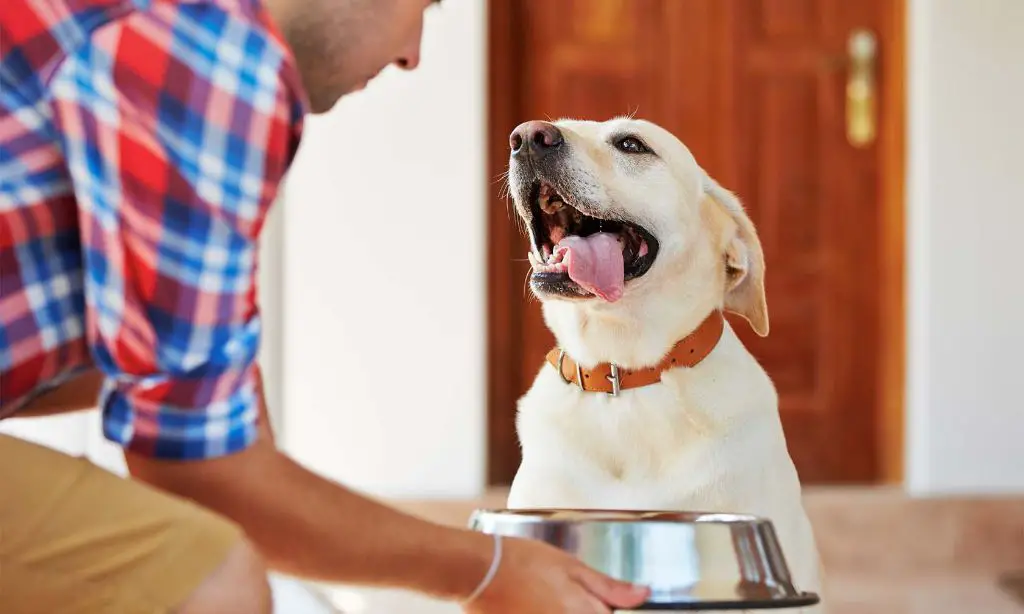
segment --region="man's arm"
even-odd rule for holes
[[[160,488],[188,497],[239,522],[267,559],[271,567],[286,573],[324,581],[399,586],[447,599],[466,597],[486,573],[493,547],[489,536],[439,526],[403,513],[358,494],[310,472],[274,448],[264,410],[259,440],[247,450],[227,457],[197,462],[168,463],[129,453],[125,455],[132,475]]]
[[[90,369],[59,387],[34,399],[18,412],[18,417],[40,417],[94,409],[101,389],[103,378],[102,373],[94,369]]]
[[[469,594],[486,571],[492,546],[488,537],[443,528],[387,507],[315,475],[276,450],[259,372],[256,379],[260,402],[260,415],[257,444],[245,452],[211,461],[168,463],[138,454],[124,453],[131,476],[158,487],[191,499],[238,522],[268,560],[270,566],[286,573],[323,580],[402,586],[445,598],[458,598]],[[94,408],[102,379],[97,371],[90,371],[22,409],[22,416],[36,416]]]
[[[265,409],[259,438],[254,446],[238,454],[208,461],[169,463],[131,454],[126,456],[133,475],[158,487],[193,499],[238,521],[275,569],[300,576],[327,581],[401,587],[445,599],[462,599],[471,593],[482,579],[494,553],[492,538],[478,533],[439,526],[384,506],[309,472],[273,448]],[[466,611],[470,614],[516,614],[543,611],[555,613],[610,614],[608,604],[628,610],[644,602],[649,590],[618,582],[592,570],[573,557],[539,542],[506,539],[497,575]]]

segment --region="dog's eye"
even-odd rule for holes
[[[650,153],[650,151],[643,142],[635,137],[629,136],[618,138],[615,142],[615,147],[623,152],[633,154]]]

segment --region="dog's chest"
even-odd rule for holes
[[[662,385],[627,391],[616,397],[603,394],[582,394],[567,387],[540,384],[521,400],[518,424],[524,457],[523,470],[533,475],[530,481],[550,479],[562,482],[561,493],[575,492],[574,503],[591,507],[663,509],[725,508],[736,503],[728,494],[738,491],[736,481],[750,474],[745,451],[755,451],[756,442],[744,442],[750,433],[713,419],[699,397],[680,393],[676,388]]]

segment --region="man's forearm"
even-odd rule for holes
[[[194,500],[239,522],[275,569],[288,573],[321,581],[399,586],[447,599],[468,595],[485,573],[491,557],[491,540],[484,535],[437,525],[403,513],[362,496],[309,471],[277,451],[269,440],[263,437],[253,448],[234,456],[197,463],[164,463],[128,456],[129,466],[136,477]]]
[[[18,417],[39,417],[92,409],[96,407],[103,380],[102,374],[97,369],[90,369],[60,387],[41,396],[30,403],[19,411]]]

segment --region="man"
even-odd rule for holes
[[[122,445],[133,480],[123,480],[77,458],[0,435],[0,609],[5,613],[257,613],[271,611],[265,566],[316,580],[401,587],[452,600],[466,600],[469,611],[496,613],[594,613],[641,603],[647,592],[611,580],[547,545],[519,540],[494,541],[490,536],[428,523],[369,500],[304,469],[274,448],[255,359],[261,329],[254,289],[258,240],[265,216],[298,145],[304,114],[328,111],[342,95],[357,90],[391,62],[410,71],[417,66],[425,0],[146,0],[2,0],[0,20],[0,417],[38,415],[93,407],[98,397],[106,436]]]

